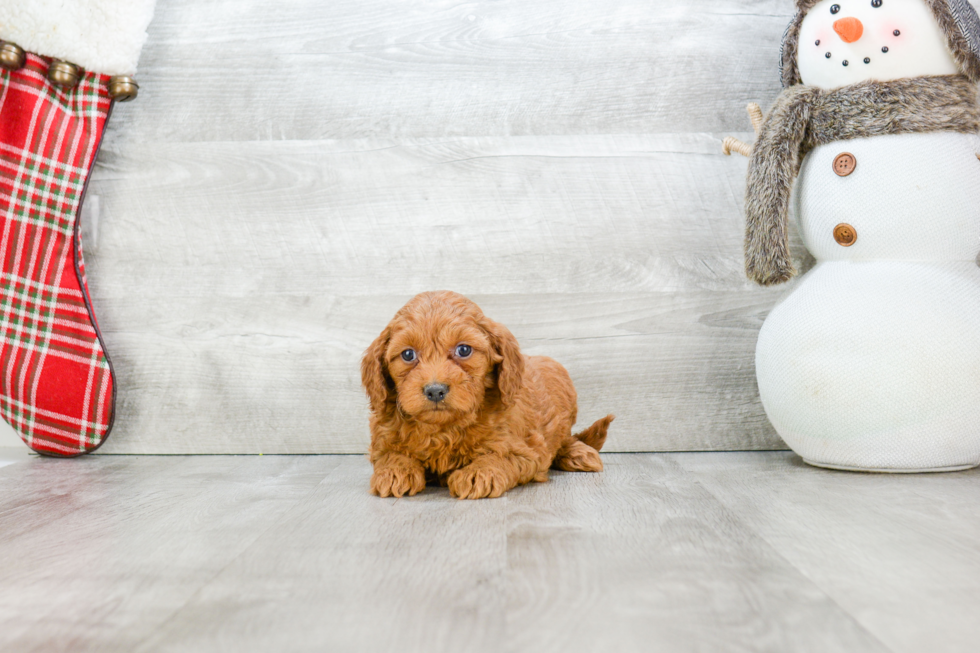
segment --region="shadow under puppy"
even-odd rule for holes
[[[571,433],[577,414],[577,395],[566,369],[548,357],[522,355],[516,339],[506,327],[487,318],[476,304],[455,292],[441,291],[418,294],[401,309],[364,354],[361,368],[362,380],[371,404],[371,443],[369,456],[374,468],[370,491],[380,497],[414,495],[424,489],[427,479],[447,486],[454,497],[470,499],[499,496],[519,484],[547,481],[549,467],[569,471],[602,471],[602,464],[598,452],[604,444],[612,414],[599,420],[577,436]]]

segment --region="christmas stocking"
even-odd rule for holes
[[[114,420],[115,378],[97,325],[86,282],[78,218],[90,175],[114,101],[133,99],[137,89],[132,77],[153,8],[153,0],[89,0],[67,3],[57,0],[0,0],[0,413],[32,450],[49,455],[72,456],[97,449],[108,435]]]

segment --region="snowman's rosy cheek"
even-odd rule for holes
[[[831,37],[835,34],[830,28],[822,28],[814,33],[813,47],[825,49],[829,47],[833,42]]]
[[[905,39],[903,26],[898,25],[893,22],[889,22],[878,26],[875,30],[875,35],[878,41],[884,45],[889,47],[893,47],[901,42]]]

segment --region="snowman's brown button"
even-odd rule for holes
[[[835,241],[842,246],[848,247],[854,244],[857,238],[856,230],[850,225],[845,223],[841,223],[834,228],[833,233]]]
[[[837,175],[842,177],[850,175],[856,167],[856,158],[851,153],[840,153],[834,160],[833,165],[833,170]]]

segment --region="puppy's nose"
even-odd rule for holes
[[[431,383],[424,386],[423,391],[427,399],[433,402],[438,403],[444,399],[449,389],[447,385],[440,383]]]

